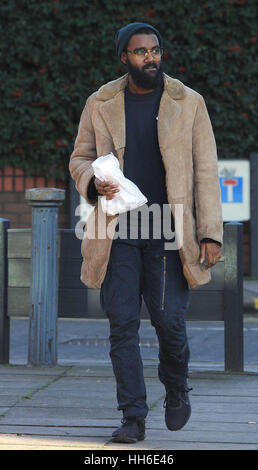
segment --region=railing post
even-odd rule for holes
[[[28,363],[34,366],[49,365],[56,365],[57,361],[57,332],[58,300],[58,274],[57,243],[58,209],[65,197],[65,190],[53,188],[33,188],[26,191],[26,198],[32,207],[32,255],[31,278],[30,305],[29,343],[28,354]]]
[[[10,321],[8,315],[8,302],[7,298],[8,294],[8,236],[9,220],[0,218],[0,363],[3,364],[9,363],[9,349],[10,327]]]
[[[236,222],[225,223],[224,245],[225,263],[225,290],[224,295],[225,309],[224,313],[225,351],[225,371],[238,372],[242,372],[244,367],[243,348],[243,224]]]
[[[251,276],[258,276],[258,242],[257,244],[258,236],[258,209],[257,205],[258,197],[258,187],[257,183],[258,175],[258,153],[254,152],[250,154],[251,174],[251,208],[250,231],[250,272]]]

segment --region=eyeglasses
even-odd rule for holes
[[[146,57],[149,52],[151,53],[152,57],[154,57],[162,55],[163,51],[163,49],[158,46],[156,46],[151,49],[147,49],[143,47],[140,47],[133,50],[128,50],[126,51],[134,54],[140,57]]]

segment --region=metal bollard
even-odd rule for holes
[[[240,372],[244,371],[244,357],[243,334],[243,224],[236,222],[230,222],[225,224],[225,232],[227,236],[224,239],[225,267],[224,298],[224,324],[225,362],[225,371]]]
[[[10,223],[7,219],[0,218],[0,364],[9,364],[9,348],[10,326],[10,320],[8,316],[8,252],[8,231]]]
[[[58,305],[58,270],[57,247],[58,208],[65,198],[65,190],[53,188],[33,188],[26,191],[26,197],[28,204],[32,206],[32,255],[31,278],[30,303],[29,347],[28,350],[28,363],[33,366],[52,365],[56,365],[57,361],[57,327]]]

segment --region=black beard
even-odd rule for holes
[[[159,69],[156,63],[149,63],[144,66],[142,70],[138,70],[140,69],[131,64],[129,60],[127,60],[127,65],[128,71],[134,83],[139,87],[143,89],[149,90],[156,89],[161,82],[162,82],[163,76],[163,70],[162,63],[160,63]],[[145,69],[155,66],[156,67],[157,67],[156,73],[152,75],[151,75],[147,72],[145,72]]]

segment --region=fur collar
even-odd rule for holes
[[[115,97],[119,92],[124,91],[128,81],[128,74],[126,74],[121,77],[102,86],[98,91],[96,96],[97,100],[103,101],[107,101]],[[176,79],[170,77],[164,73],[164,88],[172,99],[180,100],[185,98],[186,94],[186,88],[183,83]]]

